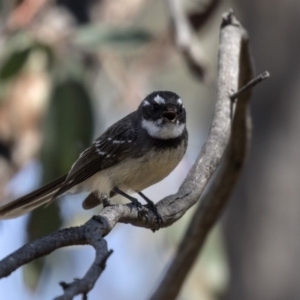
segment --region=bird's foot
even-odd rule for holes
[[[101,201],[102,203],[104,208],[109,206],[113,206],[114,204],[110,199],[109,197],[105,195],[105,196],[102,197]]]
[[[142,207],[143,207],[141,203],[135,198],[131,196],[119,189],[119,188],[116,187],[112,190],[116,193],[126,198],[132,202],[135,207],[136,207],[138,211],[139,217],[143,217],[144,215],[143,210],[142,212]]]
[[[160,227],[163,221],[161,216],[159,212],[158,211],[157,206],[151,201],[152,202],[148,202],[146,206],[154,213],[156,217],[157,227],[156,229],[150,229],[154,232],[160,229]]]
[[[141,203],[135,198],[131,198],[130,200],[134,206],[137,206],[135,207],[139,210],[143,207]]]
[[[146,196],[141,192],[138,192],[139,195],[147,202],[147,206],[149,210],[150,210],[156,215],[157,227],[156,229],[152,229],[153,232],[160,229],[160,227],[163,221],[161,216],[158,211],[157,207],[154,203],[153,201],[152,201]]]

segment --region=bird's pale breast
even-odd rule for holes
[[[116,165],[97,173],[88,179],[85,183],[85,188],[91,188],[91,190],[96,191],[100,194],[109,194],[110,190],[115,186],[126,192],[142,191],[144,189],[160,181],[171,173],[181,160],[185,152],[185,146],[183,141],[177,148],[158,150],[151,150],[145,155],[139,158],[126,160]]]

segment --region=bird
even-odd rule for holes
[[[169,91],[155,91],[146,96],[137,109],[112,125],[84,151],[80,155],[70,169],[68,173],[28,194],[6,204],[0,208],[0,219],[8,219],[20,216],[42,205],[49,204],[57,198],[66,194],[76,194],[84,191],[89,193],[82,203],[83,209],[91,209],[118,194],[125,197],[138,207],[142,204],[130,194],[137,193],[146,201],[148,206],[157,214],[156,206],[152,200],[142,193],[143,190],[162,180],[172,172],[182,159],[186,151],[188,143],[188,132],[186,126],[186,111],[181,99],[176,93]]]

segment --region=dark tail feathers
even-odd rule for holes
[[[0,208],[0,219],[8,219],[17,217],[26,213],[38,207],[51,201],[53,196],[65,180],[68,175],[65,175],[53,181],[34,191],[15,200],[1,207]]]

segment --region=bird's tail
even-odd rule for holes
[[[51,182],[32,192],[4,205],[4,206],[0,207],[0,219],[8,219],[17,217],[26,213],[38,207],[51,201],[53,196],[65,180],[68,175],[65,175]]]

